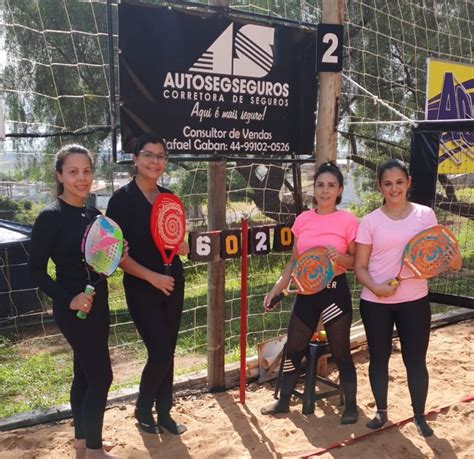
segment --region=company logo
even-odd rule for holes
[[[191,72],[213,74],[229,75],[259,78],[265,77],[271,70],[273,63],[274,29],[269,27],[249,24],[243,26],[239,29],[234,38],[234,24],[230,24],[224,31],[189,69]]]
[[[453,72],[445,71],[441,92],[431,99],[428,103],[428,119],[444,120],[469,119],[474,119],[474,79],[471,78],[464,81],[460,81]],[[471,165],[474,158],[474,132],[443,132],[440,137],[440,146],[439,163],[441,164],[449,160],[454,166],[459,168],[459,170],[448,170],[448,173],[463,172],[468,172],[467,161]]]

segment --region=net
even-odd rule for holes
[[[111,149],[115,124],[115,88],[110,85],[110,53],[117,55],[117,35],[109,48],[107,24],[107,6],[105,0],[0,0],[0,98],[4,108],[6,139],[0,142],[0,219],[30,224],[53,195],[53,155],[63,143],[79,142],[97,152],[93,197],[97,206],[103,210],[111,193],[129,180],[132,168],[112,163]],[[343,84],[340,102],[339,141],[338,152],[347,181],[342,204],[360,217],[380,205],[380,196],[374,191],[375,171],[378,164],[388,158],[399,158],[409,163],[411,128],[415,120],[424,118],[427,57],[473,65],[473,22],[471,0],[418,1],[414,0],[352,0],[345,3],[345,34]],[[27,239],[1,241],[0,249],[1,347],[19,359],[3,361],[12,366],[44,358],[43,367],[56,358],[54,368],[67,368],[67,347],[52,318],[50,301],[27,282],[26,263],[29,248]],[[291,222],[296,212],[292,166],[288,163],[227,163],[227,226],[238,227],[242,216],[249,216],[250,226]],[[456,175],[439,174],[437,195],[434,204],[440,223],[448,226],[458,238],[464,260],[462,271],[444,275],[430,282],[431,288],[439,292],[473,297],[473,173],[467,168]],[[288,252],[271,252],[268,256],[249,257],[249,291],[248,342],[251,348],[258,342],[285,332],[292,300],[286,298],[273,314],[263,314],[262,300],[280,274],[289,256]],[[207,301],[207,264],[186,262],[185,269],[187,282],[185,306],[178,345],[179,363],[178,372],[198,371],[206,367]],[[146,354],[126,308],[119,271],[109,279],[112,320],[110,341],[115,375],[115,388],[136,383]],[[188,230],[204,230],[207,226],[207,163],[195,162],[170,162],[163,184],[177,193],[185,202]],[[234,11],[257,14],[270,21],[274,18],[316,24],[322,20],[322,0],[238,1],[229,3]],[[226,263],[225,331],[227,359],[232,360],[239,341],[240,313],[240,259],[228,259]],[[303,164],[301,193],[304,205],[311,206],[313,164]],[[357,321],[360,288],[351,273],[348,281],[352,290]],[[43,405],[47,388],[37,388],[39,396],[34,398],[30,389],[31,408]],[[116,31],[116,5],[112,3],[112,17]],[[1,416],[9,414],[7,404],[2,404]],[[67,400],[67,386],[62,397]]]

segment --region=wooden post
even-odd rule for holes
[[[210,391],[220,391],[225,390],[224,339],[225,290],[225,260],[219,260],[208,263],[208,293],[207,297],[208,303],[207,313],[208,347],[207,353],[208,367],[208,386]],[[208,227],[209,231],[225,229],[226,221],[226,164],[224,160],[217,162],[210,162],[208,168]]]
[[[319,75],[319,97],[316,132],[316,147],[315,160],[316,168],[321,164],[327,161],[335,161],[337,158],[337,129],[340,93],[342,76],[340,72],[321,72]],[[323,0],[322,11],[322,22],[332,24],[342,24],[344,19],[344,0]],[[321,375],[327,375],[327,356],[319,359],[317,372]],[[321,319],[317,327],[318,331],[324,328]]]
[[[316,134],[316,167],[326,161],[332,161],[337,159],[337,130],[339,103],[342,76],[340,72],[322,72],[319,76],[319,97],[317,121]],[[322,22],[332,24],[342,24],[344,16],[344,0],[323,0]]]
[[[225,260],[208,262],[207,328],[208,334],[207,340],[208,346],[207,354],[208,368],[208,386],[210,391],[216,392],[225,390],[225,369],[224,358],[225,354],[224,341],[225,285]],[[208,171],[208,227],[209,231],[225,229],[226,223],[226,161],[221,161],[209,162]],[[209,4],[215,6],[228,7],[231,0],[210,0]]]

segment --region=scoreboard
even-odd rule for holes
[[[188,256],[190,260],[195,261],[207,262],[214,261],[221,259],[238,258],[242,255],[242,229],[231,229],[229,230],[202,232],[190,232],[188,238],[190,252]],[[277,224],[252,227],[248,231],[248,253],[255,256],[266,255],[272,250],[278,252],[290,251],[293,247],[294,239],[290,225],[286,224]]]

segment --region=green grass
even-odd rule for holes
[[[0,403],[0,418],[39,408],[48,408],[68,401],[72,372],[72,355],[67,345],[55,345],[54,352],[46,348],[47,344],[38,347],[33,354],[29,346],[4,340],[0,345],[0,385],[2,392]],[[202,359],[196,358],[196,363],[185,367],[177,367],[175,372],[176,376],[197,372],[206,368],[207,331],[207,264],[197,265],[185,261],[187,288],[185,292],[185,307],[177,349],[177,356],[187,356],[191,350]],[[256,343],[271,336],[262,332],[262,329],[280,329],[285,327],[288,319],[288,313],[263,315],[262,300],[269,288],[269,284],[279,277],[285,260],[278,257],[275,262],[270,264],[265,256],[253,259],[251,265],[253,277],[249,290],[251,297],[248,304],[249,318],[249,327],[248,354],[256,353]],[[139,369],[146,358],[146,351],[142,343],[138,341],[137,333],[126,308],[123,292],[121,270],[109,278],[109,283],[112,323],[117,330],[111,332],[110,344],[112,348],[120,345],[120,362],[138,362]],[[240,260],[226,265],[226,324],[225,331],[227,352],[225,358],[226,364],[239,361],[240,303]],[[116,378],[110,390],[115,390],[139,384],[140,369],[132,375],[124,378]],[[288,298],[283,309],[289,310],[291,302]],[[51,263],[48,270],[54,276],[54,267]],[[44,332],[41,328],[38,332],[41,337]]]
[[[2,399],[0,405],[0,418],[13,415],[13,414],[39,408],[48,408],[54,405],[67,402],[69,398],[69,392],[72,369],[72,362],[69,351],[65,348],[62,352],[48,353],[39,353],[27,356],[5,342],[0,346],[0,385],[2,392]]]

